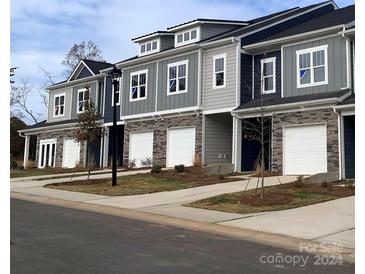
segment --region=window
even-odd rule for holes
[[[84,112],[86,103],[89,98],[89,90],[86,88],[82,89],[80,89],[78,90],[77,105],[77,113],[81,113]]]
[[[198,27],[191,30],[186,30],[176,34],[175,39],[175,47],[185,45],[190,43],[197,42],[199,38],[200,32],[200,28]]]
[[[276,58],[274,57],[272,58],[262,59],[261,62],[261,88],[262,94],[266,94],[275,93],[276,91]]]
[[[221,88],[225,87],[226,77],[226,54],[221,54],[219,55],[213,56],[213,88]]]
[[[147,69],[142,71],[138,71],[138,72],[131,73],[130,88],[130,101],[136,101],[146,99],[147,93],[147,81],[148,73]]]
[[[143,44],[140,44],[140,55],[144,55],[152,53],[159,51],[159,40],[155,40],[153,41],[147,42]]]
[[[187,61],[176,62],[178,63],[173,63],[168,65],[168,82],[167,84],[168,88],[167,95],[172,95],[180,93],[187,92],[187,75],[188,61],[186,60]]]
[[[59,95],[55,95],[54,100],[54,111],[53,116],[55,117],[59,117],[64,115],[65,99],[65,94],[57,94]]]
[[[112,106],[114,106],[114,94],[116,95],[115,101],[116,99],[116,105],[120,105],[120,77],[117,81],[116,90],[115,94],[114,91],[114,84],[112,84]]]
[[[328,83],[327,78],[327,51],[328,45],[308,49],[300,50],[296,52],[297,56],[297,87],[300,88],[326,84]]]

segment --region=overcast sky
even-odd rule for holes
[[[46,117],[46,112],[37,91],[44,81],[43,73],[39,70],[39,65],[51,72],[57,81],[64,81],[64,66],[60,64],[68,51],[74,43],[91,40],[95,41],[102,51],[102,55],[107,61],[112,63],[133,56],[137,54],[137,46],[130,39],[157,30],[164,30],[168,27],[197,18],[208,18],[246,20],[276,12],[297,6],[301,7],[320,2],[315,0],[293,0],[289,1],[275,0],[190,0],[177,1],[147,0],[141,1],[129,0],[11,0],[11,65],[20,67],[16,72],[14,79],[18,84],[21,79],[28,79],[34,89],[34,94],[29,98],[32,109]],[[355,0],[340,0],[336,2],[340,8],[353,4]]]

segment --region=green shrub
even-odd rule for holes
[[[185,170],[185,166],[182,164],[178,165],[174,165],[176,166],[174,168],[176,172],[181,173],[179,172],[184,172]]]
[[[161,165],[157,164],[154,164],[151,169],[151,173],[160,173],[162,168]]]
[[[10,169],[15,170],[13,169],[18,169],[19,167],[17,161],[16,162],[15,158],[11,158],[10,161]]]

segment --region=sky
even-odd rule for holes
[[[18,84],[24,79],[28,80],[33,89],[33,94],[28,97],[30,107],[39,115],[39,121],[45,119],[47,113],[38,91],[44,85],[45,77],[39,66],[44,68],[51,73],[56,81],[65,80],[65,67],[60,64],[73,44],[91,40],[95,42],[102,51],[102,56],[109,62],[113,63],[136,55],[138,51],[137,45],[131,41],[132,38],[158,30],[164,30],[168,27],[198,18],[207,18],[241,20],[246,20],[276,12],[297,6],[301,7],[321,2],[317,0],[292,0],[288,1],[278,0],[182,0],[178,1],[148,0],[140,1],[129,0],[11,0],[11,65],[19,67],[13,79]],[[335,1],[339,7],[343,7],[354,4],[354,0],[339,0]],[[26,123],[31,123],[31,119],[26,119]]]

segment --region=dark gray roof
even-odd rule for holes
[[[132,41],[145,37],[155,34],[168,35],[173,35],[173,33],[166,31],[156,31],[154,32],[153,32],[139,36],[131,39]]]
[[[170,27],[167,28],[167,30],[168,30],[181,26],[191,23],[200,21],[209,22],[229,23],[234,24],[234,23],[241,24],[248,23],[248,21],[234,20],[215,19],[214,19],[199,18],[186,22]]]
[[[90,60],[86,59],[82,59],[85,64],[90,68],[95,75],[100,73],[100,70],[108,68],[113,66],[113,64],[105,62],[99,61]]]
[[[336,105],[346,105],[355,104],[355,93],[351,93],[353,94],[341,102]]]
[[[265,98],[265,95],[262,101],[261,98],[260,98],[252,100],[236,108],[235,110],[239,110],[246,109],[255,108],[263,106],[265,107],[268,106],[286,104],[300,102],[304,102],[322,99],[337,98],[338,98],[344,95],[350,91],[349,89],[344,89],[346,90],[342,90],[322,93],[302,95],[301,96],[279,97],[275,97]]]
[[[347,7],[338,9],[320,16],[313,19],[291,28],[268,37],[257,42],[262,42],[294,35],[311,31],[317,30],[349,23],[355,20],[355,4]]]
[[[26,130],[29,129],[33,129],[46,127],[50,126],[66,124],[65,125],[72,123],[74,123],[78,121],[78,119],[71,119],[73,120],[61,121],[47,123],[47,120],[45,120],[35,124],[27,126]]]
[[[261,20],[251,20],[251,24],[247,26],[237,28],[237,29],[220,34],[210,38],[206,39],[207,41],[214,40],[243,35],[246,33],[251,32],[269,25],[276,22],[304,12],[321,5],[328,4],[333,4],[332,0],[319,3],[301,8],[296,8],[290,9],[277,13],[262,17]],[[252,25],[252,23],[253,22],[256,24]]]

